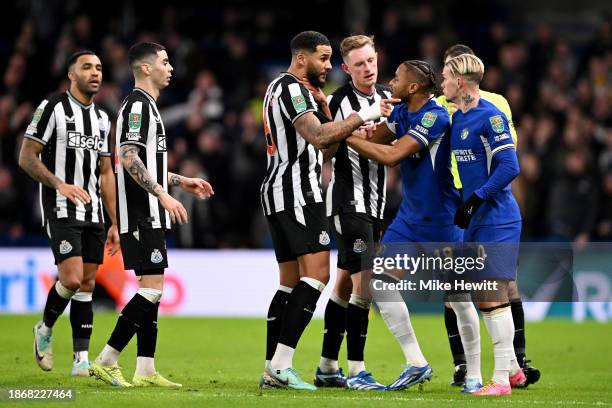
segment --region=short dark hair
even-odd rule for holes
[[[158,52],[165,50],[165,47],[159,44],[151,42],[142,42],[134,45],[129,49],[128,54],[128,62],[131,68],[134,69],[136,64],[146,58],[152,56],[156,57]]]
[[[323,34],[316,31],[305,31],[296,35],[291,41],[290,46],[292,55],[296,54],[300,51],[315,52],[318,45],[324,45],[331,46],[329,39]]]
[[[437,82],[435,73],[433,68],[428,62],[420,60],[409,60],[402,63],[406,68],[417,74],[420,79],[420,83],[424,91],[430,93],[437,93]]]
[[[66,61],[66,70],[68,71],[76,62],[80,56],[87,55],[96,55],[93,51],[89,50],[82,50],[75,52],[68,57]]]
[[[474,51],[469,46],[462,44],[455,44],[446,49],[443,59],[445,62],[449,57],[453,58],[462,54],[466,54],[475,55]]]

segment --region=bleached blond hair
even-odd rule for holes
[[[451,73],[454,77],[461,76],[468,80],[472,81],[478,84],[481,82],[484,74],[484,64],[477,56],[469,54],[462,54],[450,59],[445,65],[448,66]]]

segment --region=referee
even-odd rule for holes
[[[171,228],[171,223],[187,224],[187,213],[182,204],[168,194],[168,185],[178,186],[200,198],[204,199],[214,194],[210,184],[200,178],[187,178],[167,171],[167,156],[166,131],[156,103],[160,93],[170,82],[173,70],[164,47],[154,43],[138,43],[130,48],[128,55],[129,63],[135,78],[135,88],[122,104],[118,115],[117,126],[118,143],[117,150],[119,158],[117,173],[117,207],[120,237],[125,269],[133,269],[139,282],[139,288],[137,292],[122,310],[109,340],[92,366],[91,375],[111,385],[124,387],[139,386],[151,386],[179,388],[183,385],[168,380],[155,371],[154,360],[157,336],[157,319],[163,284],[164,270],[168,266],[165,236],[165,231]],[[117,363],[120,353],[136,333],[137,336],[137,362],[132,384],[125,380]]]
[[[41,103],[34,113],[33,118],[25,133],[19,157],[19,166],[40,184],[40,197],[43,225],[47,233],[58,269],[59,280],[50,288],[43,315],[43,319],[34,326],[34,355],[37,363],[45,372],[53,368],[53,357],[51,343],[52,327],[71,301],[70,318],[73,335],[74,360],[71,375],[76,376],[88,376],[90,366],[88,356],[89,343],[93,326],[92,295],[98,265],[102,263],[105,237],[102,201],[112,223],[106,235],[110,254],[117,252],[119,247],[115,211],[115,181],[110,158],[109,141],[111,124],[108,115],[93,104],[93,99],[99,90],[102,82],[102,66],[98,57],[92,51],[81,51],[72,55],[68,61],[69,90],[53,95]]]

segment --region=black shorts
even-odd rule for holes
[[[106,236],[103,223],[94,223],[65,218],[49,220],[48,218],[45,222],[45,229],[49,238],[56,265],[68,258],[76,256],[81,257],[84,263],[101,264],[103,260],[105,240]]]
[[[120,234],[120,242],[124,265],[124,269],[129,270],[133,270],[137,276],[146,275],[163,274],[164,269],[168,267],[166,242],[164,229],[140,228],[137,230]]]
[[[330,242],[329,227],[324,203],[316,203],[271,214],[266,216],[272,239],[277,260],[280,263],[297,260],[298,257],[305,254],[330,250]]]
[[[372,268],[373,259],[376,253],[378,243],[380,242],[382,230],[382,221],[367,214],[359,213],[347,213],[330,216],[329,220],[334,238],[338,247],[338,258],[337,267],[346,270],[351,274]]]

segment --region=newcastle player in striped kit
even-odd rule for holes
[[[304,381],[293,367],[293,355],[300,337],[311,319],[318,299],[329,279],[329,259],[330,239],[321,186],[321,169],[324,153],[332,152],[336,145],[365,123],[390,114],[392,100],[382,99],[379,103],[366,106],[342,121],[334,122],[319,112],[319,108],[325,111],[325,107],[316,105],[315,97],[301,81],[304,76],[311,87],[321,89],[331,68],[330,60],[332,51],[328,38],[319,32],[307,31],[295,36],[291,42],[292,58],[290,68],[270,83],[264,98],[264,130],[266,135],[268,159],[267,173],[261,188],[261,200],[273,241],[280,274],[280,286],[273,298],[269,308],[265,372],[259,386],[309,390],[317,389]]]
[[[326,203],[330,226],[338,247],[338,261],[335,287],[325,311],[325,325],[321,358],[315,376],[315,384],[319,386],[344,387],[360,389],[383,390],[385,386],[377,382],[365,368],[364,353],[371,297],[366,283],[370,280],[372,257],[380,237],[386,194],[386,167],[359,154],[342,140],[334,157],[332,178],[327,191]],[[372,37],[361,35],[346,37],[340,44],[340,51],[344,62],[341,67],[350,77],[350,81],[335,91],[329,98],[330,111],[335,122],[342,120],[363,107],[379,103],[380,99],[392,97],[387,87],[377,84],[377,55]],[[338,355],[345,330],[347,335],[348,380],[338,366]]]
[[[91,374],[111,385],[124,387],[137,386],[152,386],[178,388],[182,385],[169,381],[155,370],[154,359],[157,336],[157,319],[160,300],[162,296],[164,270],[168,265],[164,230],[170,229],[172,223],[184,224],[188,222],[186,209],[168,193],[168,184],[178,186],[202,199],[209,197],[213,192],[211,187],[205,180],[184,177],[167,171],[167,156],[166,133],[156,102],[161,90],[168,86],[173,70],[164,47],[154,43],[139,43],[130,48],[128,57],[135,79],[135,89],[124,101],[119,111],[117,125],[117,153],[119,158],[117,172],[117,208],[120,237],[125,269],[133,269],[138,279],[139,289],[121,312],[111,337],[92,366]],[[120,354],[135,333],[137,337],[137,363],[132,385],[125,380],[117,363]]]
[[[37,364],[46,372],[53,368],[53,356],[51,342],[52,327],[70,302],[70,318],[73,335],[74,358],[72,376],[88,376],[90,366],[88,356],[89,343],[93,326],[92,295],[98,265],[102,263],[105,237],[102,202],[112,222],[106,237],[110,254],[114,254],[119,247],[115,213],[115,182],[109,150],[110,124],[108,115],[93,103],[94,96],[99,91],[102,81],[102,66],[98,57],[92,51],[81,51],[72,55],[68,61],[69,90],[54,95],[43,101],[36,110],[25,134],[19,157],[19,166],[40,184],[40,196],[43,225],[48,235],[58,270],[59,279],[50,289],[43,314],[43,319],[34,326],[34,353]]]

